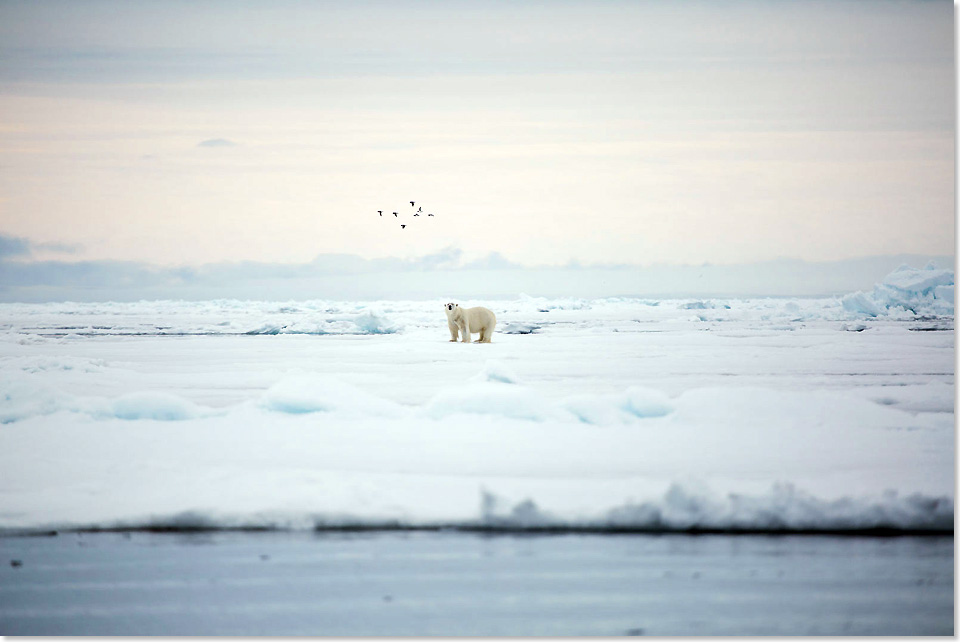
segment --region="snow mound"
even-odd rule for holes
[[[621,407],[626,411],[637,417],[643,418],[664,416],[672,412],[673,407],[666,395],[659,391],[635,386],[630,386],[624,394],[625,400]]]
[[[51,414],[63,410],[74,410],[77,406],[77,399],[31,377],[21,379],[11,379],[0,382],[0,423],[4,424],[19,421],[34,416]]]
[[[109,404],[109,415],[123,420],[135,420],[146,419],[164,421],[177,421],[191,419],[202,416],[206,413],[198,406],[187,400],[169,393],[154,391],[142,391],[122,395]]]
[[[185,399],[169,393],[156,391],[144,391],[129,393],[112,400],[96,397],[80,397],[67,394],[33,379],[25,379],[3,385],[0,389],[0,423],[8,423],[63,411],[83,414],[100,419],[116,418],[126,420],[147,419],[169,421],[193,419],[209,415],[211,411],[200,407]]]
[[[954,274],[952,270],[938,269],[931,263],[921,270],[904,265],[885,277],[883,281],[876,285],[871,293],[857,292],[845,295],[841,300],[843,308],[851,313],[873,317],[909,313],[916,315],[954,315]]]
[[[493,360],[488,360],[481,371],[471,379],[472,381],[491,382],[496,382],[512,384],[517,383],[518,378],[512,370],[501,362]]]
[[[400,414],[400,408],[392,402],[370,394],[358,388],[324,375],[293,375],[279,381],[264,392],[259,401],[260,408],[270,411],[291,414],[303,414],[319,412],[346,412],[357,415],[396,416]]]
[[[466,385],[442,390],[423,407],[427,415],[436,419],[459,413],[489,415],[514,419],[538,421],[551,420],[566,422],[579,422],[597,425],[630,423],[639,418],[652,418],[665,416],[673,411],[673,406],[667,396],[656,390],[633,386],[620,393],[604,395],[580,395],[561,403],[549,402],[532,390],[516,384],[516,377],[497,362],[492,361]]]
[[[400,330],[399,326],[382,316],[372,312],[369,312],[359,315],[352,320],[359,334],[393,334]]]
[[[505,324],[502,328],[496,331],[505,334],[531,334],[537,332],[542,326],[532,323],[512,322]]]
[[[627,505],[611,510],[603,521],[610,526],[662,530],[773,531],[795,532],[800,531],[842,531],[872,529],[922,530],[950,531],[953,527],[953,500],[947,497],[931,497],[914,493],[903,498],[891,490],[878,498],[847,497],[831,500],[821,499],[797,489],[791,484],[776,484],[769,494],[757,496],[734,494],[715,496],[703,488],[690,487],[674,483],[660,500]]]
[[[403,328],[398,324],[377,313],[368,311],[360,314],[344,314],[321,318],[312,318],[301,320],[292,320],[284,324],[276,322],[265,322],[244,333],[248,335],[271,335],[290,334],[313,335],[379,335],[399,333]]]
[[[613,531],[680,532],[712,531],[729,533],[742,532],[845,532],[874,530],[953,532],[954,504],[950,497],[936,497],[915,493],[903,496],[891,490],[878,497],[843,497],[836,499],[823,499],[802,491],[788,483],[775,484],[770,492],[761,495],[715,494],[699,483],[671,483],[664,496],[637,503],[631,502],[608,510],[596,517],[566,518],[545,510],[529,498],[514,504],[487,491],[483,492],[481,503],[481,525],[506,530],[555,529]]]
[[[274,323],[265,323],[244,333],[248,335],[277,335],[282,333],[287,327]]]
[[[554,415],[553,408],[531,390],[519,386],[498,382],[483,381],[443,390],[436,395],[425,405],[424,410],[429,417],[437,419],[460,413],[487,415],[527,420],[542,421]]]
[[[568,400],[563,406],[582,422],[597,425],[624,423],[640,418],[652,418],[665,416],[673,411],[673,406],[666,395],[656,390],[632,386],[622,393],[606,395],[579,395]]]
[[[540,509],[538,505],[531,499],[525,499],[513,505],[508,501],[484,489],[481,493],[481,509],[480,522],[482,526],[513,530],[520,530],[555,525],[560,521],[557,517]]]

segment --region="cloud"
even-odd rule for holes
[[[28,256],[31,252],[31,246],[29,241],[23,238],[0,235],[0,259],[4,259],[15,256]]]
[[[0,301],[37,302],[60,301],[124,301],[174,299],[304,300],[311,299],[366,300],[379,299],[510,299],[522,292],[536,296],[597,298],[611,296],[663,297],[668,298],[749,296],[820,296],[868,289],[903,262],[921,266],[933,257],[941,265],[953,265],[953,257],[895,255],[819,263],[784,259],[759,263],[705,267],[701,265],[599,266],[519,268],[496,253],[459,267],[460,249],[452,248],[414,259],[369,259],[347,254],[325,254],[308,263],[278,264],[252,261],[169,268],[128,261],[24,261],[21,254],[30,241],[0,236],[0,246],[13,250],[0,258]]]
[[[454,269],[459,267],[460,261],[463,254],[461,249],[449,246],[437,252],[420,257],[411,261],[409,265],[415,269],[427,270],[436,269]]]
[[[75,254],[79,252],[83,249],[83,245],[79,244],[70,244],[54,242],[44,242],[42,243],[32,243],[31,246],[34,250],[39,250],[64,254]]]
[[[507,259],[498,252],[492,252],[484,257],[464,265],[464,269],[496,270],[511,269],[522,269],[521,265],[512,262]]]
[[[125,261],[81,261],[77,262],[55,261],[12,262],[0,262],[0,288],[93,287],[97,288],[142,287],[174,283],[179,280],[171,270],[156,268],[137,262]]]
[[[327,253],[318,255],[313,261],[299,268],[298,272],[301,276],[308,273],[316,275],[369,274],[376,273],[442,270],[459,269],[463,250],[449,246],[434,253],[410,259],[391,258],[367,259],[352,254]]]
[[[18,257],[25,258],[31,256],[34,252],[39,251],[67,254],[74,254],[82,250],[82,245],[78,244],[67,244],[55,242],[33,242],[28,239],[20,237],[16,237],[0,234],[0,261],[4,260],[10,257]]]
[[[375,261],[368,260],[356,255],[333,253],[319,255],[308,264],[309,269],[318,273],[331,274],[357,274],[375,271]]]
[[[460,248],[449,246],[423,257],[366,259],[352,254],[321,254],[308,263],[227,262],[170,268],[134,261],[87,261],[31,260],[35,250],[74,253],[81,246],[40,241],[0,234],[0,301],[40,302],[55,301],[126,301],[146,299],[203,300],[221,298],[260,300],[316,299],[368,300],[373,299],[421,299],[446,298],[465,300],[511,298],[522,292],[538,296],[569,296],[589,298],[624,296],[683,298],[695,296],[792,296],[838,294],[869,288],[900,264],[923,265],[932,258],[942,265],[952,265],[955,258],[920,255],[892,255],[828,262],[810,262],[794,259],[727,265],[583,265],[573,262],[563,266],[521,267],[495,252],[464,265]]]
[[[197,144],[198,147],[213,148],[234,147],[238,145],[236,142],[222,138],[216,138],[212,139],[209,139],[202,141]]]

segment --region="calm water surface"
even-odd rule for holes
[[[707,536],[671,535],[484,535],[453,533],[390,533],[346,534],[220,532],[199,534],[65,533],[55,537],[0,537],[0,635],[273,635],[392,636],[819,635],[954,635],[953,537]]]

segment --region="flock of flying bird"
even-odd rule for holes
[[[420,216],[422,212],[422,207],[418,207],[413,216]],[[415,201],[409,201],[411,207],[415,207]],[[378,209],[378,214],[382,217],[383,215],[383,211]],[[396,217],[398,217],[398,212],[395,211],[391,213]],[[434,213],[428,213],[427,216],[430,217],[434,217]],[[407,224],[401,224],[401,229],[405,228]]]

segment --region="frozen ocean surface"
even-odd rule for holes
[[[521,295],[515,300],[462,302],[494,309],[499,323],[491,345],[449,343],[443,301],[246,301],[0,304],[0,528],[6,531],[138,528],[182,529],[251,528],[303,530],[352,527],[578,530],[824,532],[877,529],[952,533],[954,518],[954,352],[953,271],[929,268],[897,270],[871,291],[824,299],[546,299]]]

